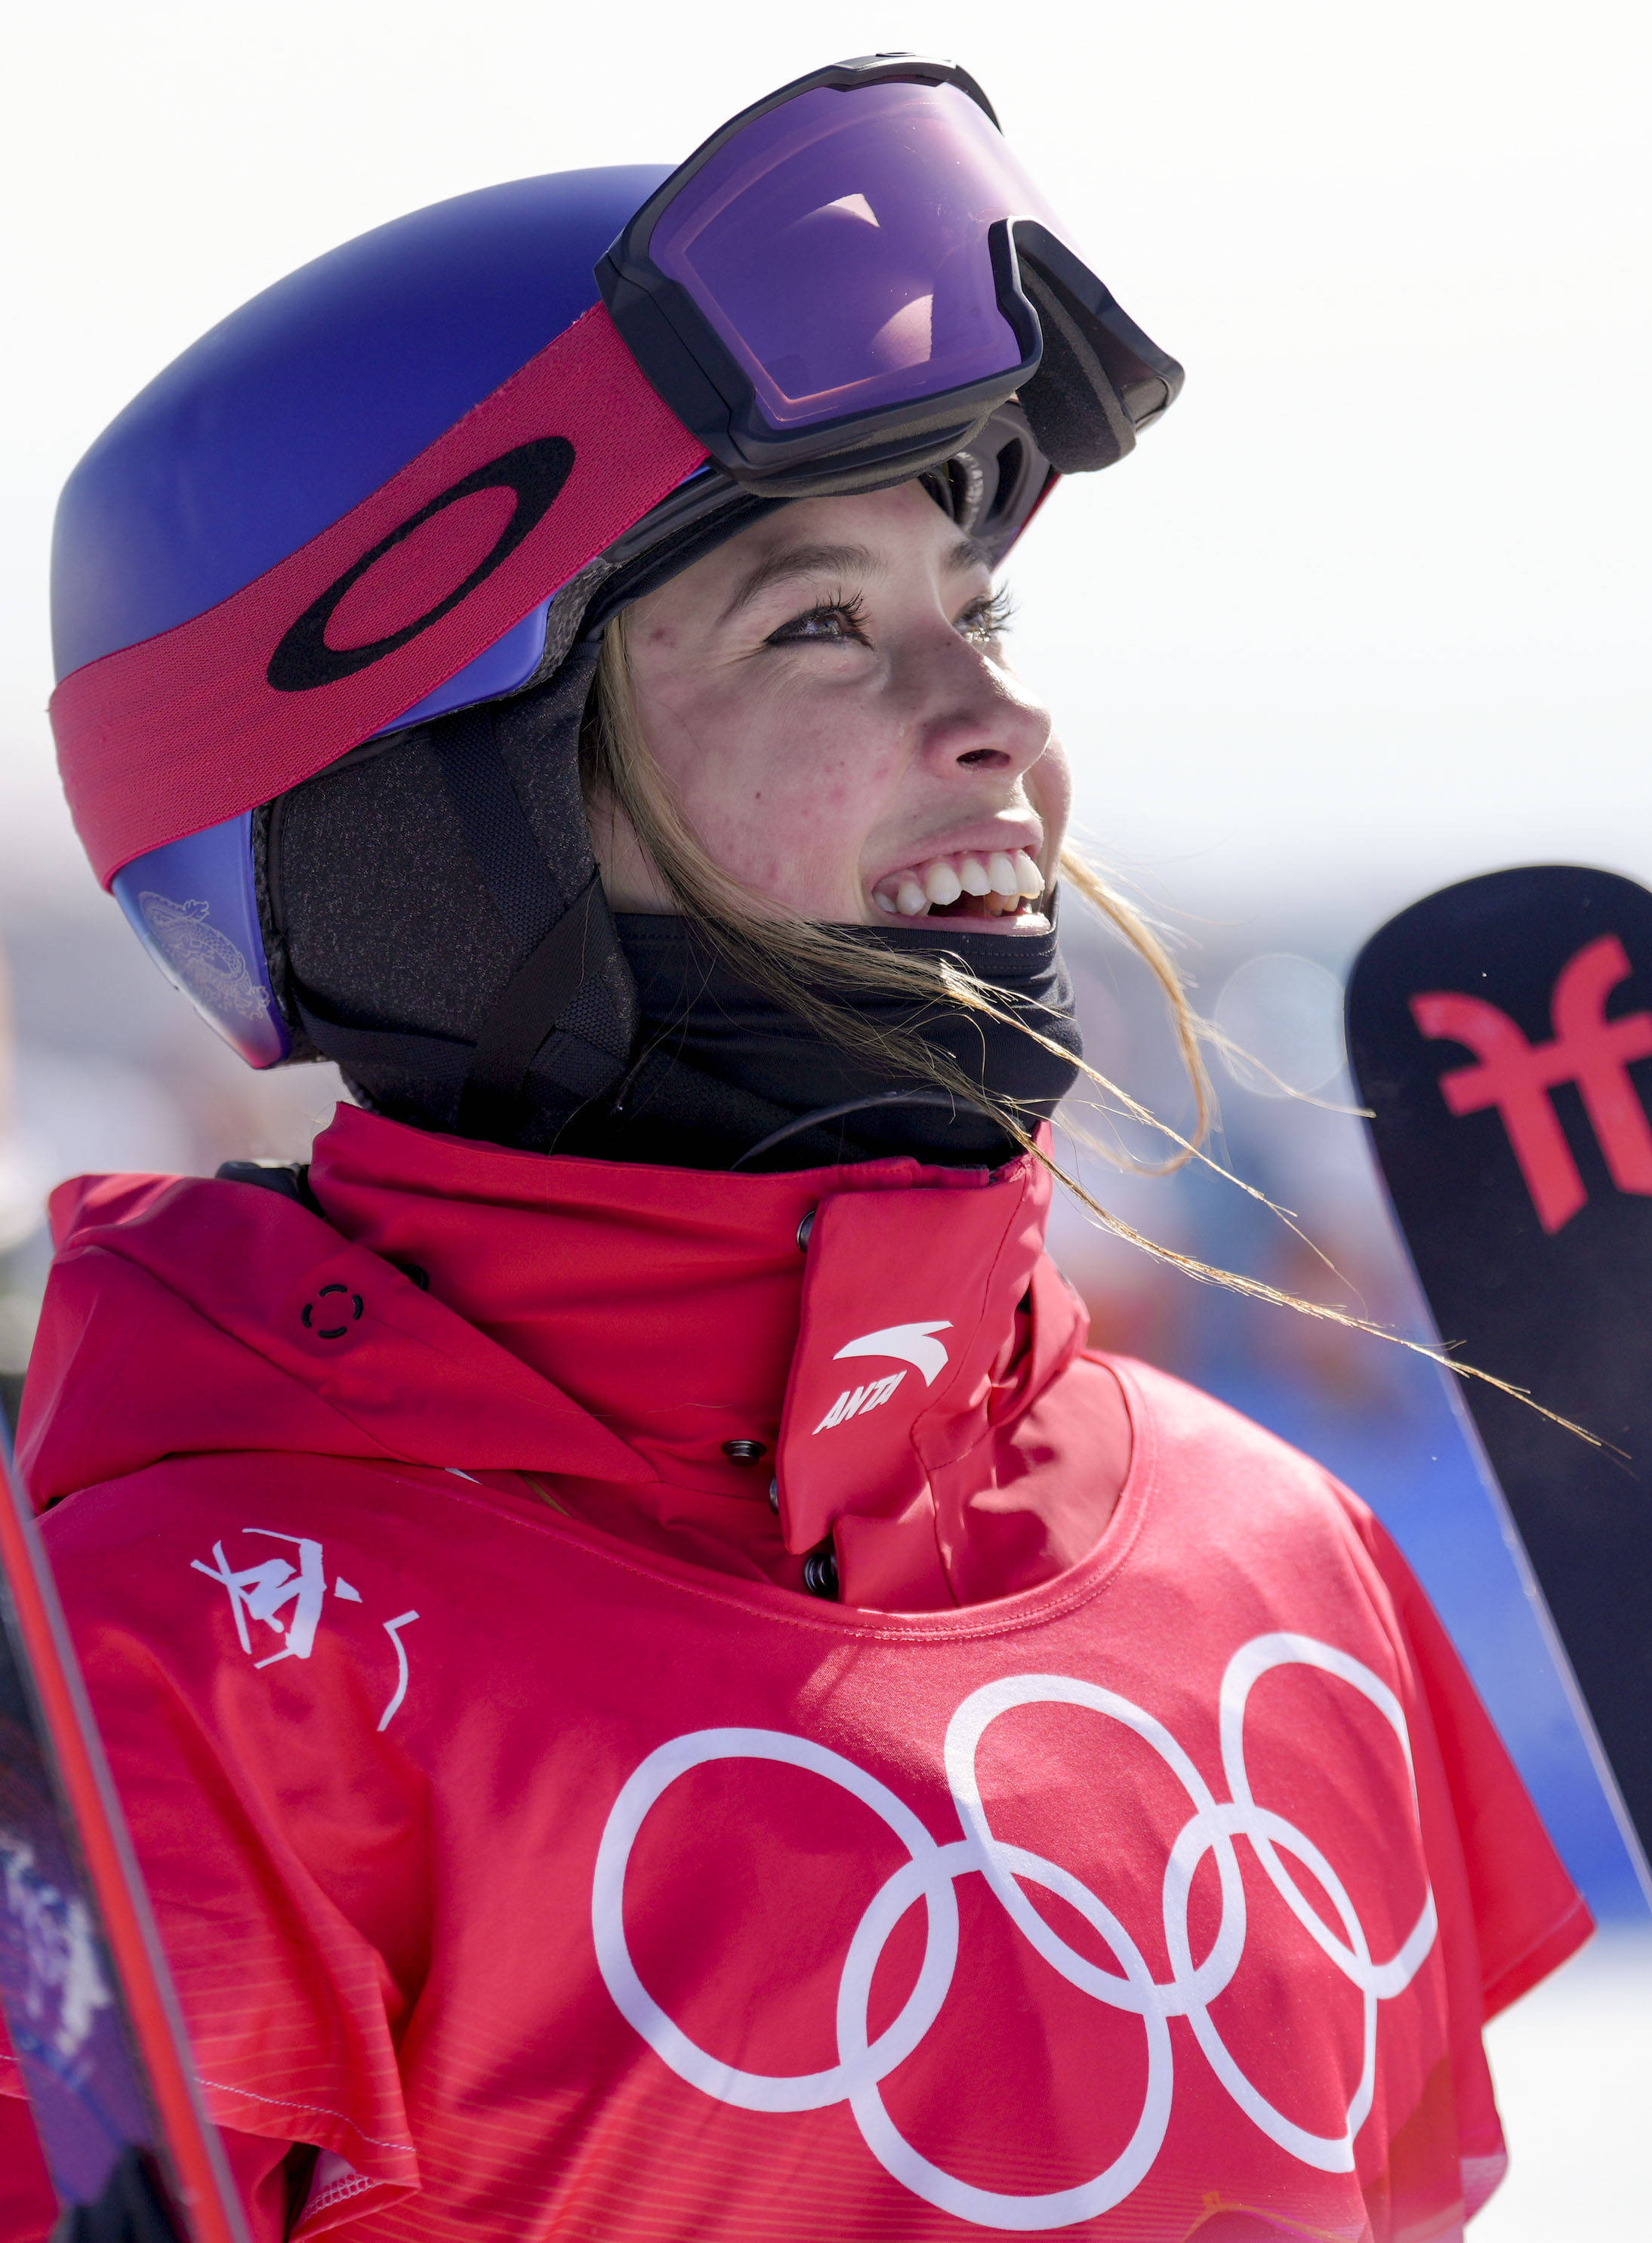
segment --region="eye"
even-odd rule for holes
[[[870,644],[864,625],[864,603],[858,594],[822,603],[787,622],[768,636],[763,643],[773,646],[814,643],[833,644]]]
[[[955,626],[962,636],[977,643],[986,645],[996,643],[1008,630],[1014,603],[1006,589],[1001,589],[970,603],[958,617]]]

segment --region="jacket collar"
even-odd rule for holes
[[[996,1172],[930,1168],[909,1159],[754,1177],[534,1155],[425,1132],[344,1108],[317,1144],[310,1184],[329,1223],[354,1243],[427,1275],[431,1297],[537,1372],[645,1462],[661,1493],[634,1483],[626,1499],[801,1556],[834,1533],[846,1599],[876,1604],[923,1583],[923,1603],[950,1603],[946,1532],[935,1486],[1082,1344],[1083,1311],[1042,1257],[1051,1185],[1043,1163],[1026,1156]],[[762,1445],[755,1463],[736,1462],[740,1443]]]
[[[1044,1578],[1082,1552],[1096,1435],[1051,1444],[1057,1377],[1084,1342],[1085,1313],[1042,1252],[1048,1172],[1031,1157],[992,1173],[928,1168],[907,1159],[755,1178],[542,1155],[447,1138],[346,1108],[318,1141],[310,1177],[321,1215],[245,1183],[170,1178],[83,1179],[53,1195],[57,1251],[25,1395],[20,1455],[37,1503],[170,1459],[218,1452],[335,1456],[514,1476],[589,1524],[724,1571],[800,1587],[802,1556],[832,1536],[845,1601],[908,1611],[973,1601]],[[762,1445],[754,1463],[728,1452],[735,1442]]]

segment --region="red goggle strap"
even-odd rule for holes
[[[372,495],[297,551],[215,607],[164,633],[84,665],[61,682],[50,704],[60,768],[76,828],[103,885],[134,857],[241,813],[300,783],[412,708],[509,630],[669,493],[706,455],[646,381],[601,306],[594,306]]]

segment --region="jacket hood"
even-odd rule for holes
[[[537,1493],[593,1523],[742,1571],[792,1579],[803,1554],[833,1536],[845,1601],[915,1606],[976,1601],[1074,1560],[1072,1500],[1039,1414],[1085,1338],[1084,1310],[1043,1254],[1049,1173],[1031,1157],[993,1172],[926,1168],[909,1158],[777,1175],[732,1175],[535,1155],[438,1135],[346,1107],[316,1143],[310,1184],[321,1213],[242,1182],[131,1176],[77,1179],[52,1196],[55,1261],[25,1396],[18,1455],[37,1505],[176,1457],[229,1452],[321,1454],[396,1465],[532,1475]]]

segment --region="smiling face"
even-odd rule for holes
[[[689,828],[718,866],[769,906],[820,922],[900,926],[923,915],[976,918],[999,932],[1047,930],[1036,899],[1052,879],[1069,806],[1069,774],[1045,710],[1007,668],[987,562],[917,484],[866,495],[796,502],[728,541],[629,610],[626,644],[641,734]],[[670,910],[656,875],[623,819],[597,803],[591,819],[606,892],[618,910]]]

